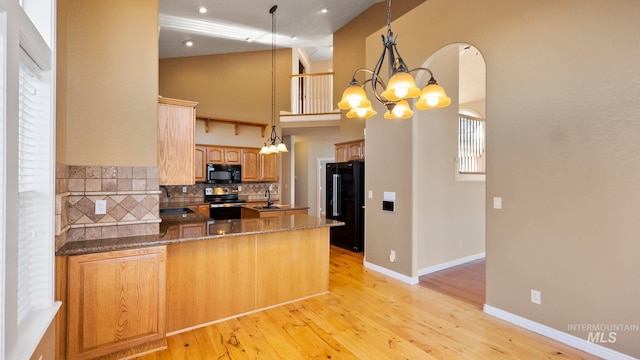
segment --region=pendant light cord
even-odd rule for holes
[[[274,133],[275,131],[275,103],[276,83],[275,85],[276,77],[276,24],[276,18],[275,13],[277,9],[277,5],[274,5],[270,10],[272,17],[272,69],[271,73],[272,77],[272,87],[271,120]],[[271,140],[275,143],[275,138]]]

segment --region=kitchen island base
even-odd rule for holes
[[[328,292],[329,258],[328,228],[312,229],[205,240],[167,245],[167,333],[171,334],[206,325],[213,322],[268,307]]]
[[[64,304],[58,318],[58,325],[62,332],[57,340],[61,358],[74,359],[95,357],[108,358],[134,357],[138,351],[147,352],[153,348],[163,347],[166,336],[268,308],[327,293],[329,289],[329,227],[341,225],[340,223],[302,215],[275,218],[243,220],[232,220],[222,223],[204,220],[208,235],[189,239],[171,237],[177,233],[172,228],[186,224],[166,221],[165,238],[113,240],[106,239],[101,243],[73,244],[60,250],[57,257],[57,298]],[[138,240],[146,242],[133,249]]]

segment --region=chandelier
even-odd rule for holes
[[[260,151],[260,154],[276,154],[282,152],[289,152],[281,137],[278,136],[276,132],[275,118],[276,104],[275,106],[276,96],[276,22],[275,13],[277,9],[277,5],[275,5],[270,8],[269,12],[272,17],[272,47],[271,51],[272,63],[271,75],[272,87],[271,116],[271,133],[269,139],[263,146]]]
[[[390,26],[391,18],[391,0],[387,0],[387,36],[382,35],[383,49],[374,69],[360,68],[356,69],[349,86],[344,92],[341,100],[338,104],[340,109],[349,110],[346,114],[347,118],[359,118],[366,119],[378,113],[372,107],[371,103],[367,98],[364,87],[369,82],[377,101],[384,105],[387,109],[384,117],[388,119],[406,118],[411,117],[413,113],[407,99],[418,98],[414,106],[420,110],[426,110],[434,108],[446,107],[451,103],[451,99],[447,96],[444,90],[436,81],[431,70],[422,67],[409,70],[398,52],[393,33]],[[415,81],[410,73],[419,70],[428,71],[430,78],[426,87],[421,90],[416,86]],[[387,56],[388,73],[389,79],[387,86],[381,78],[380,72],[385,61]],[[370,78],[366,79],[361,86],[356,79],[356,75],[360,72],[370,73]]]

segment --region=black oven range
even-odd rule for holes
[[[216,220],[237,219],[241,219],[241,206],[247,203],[243,200],[239,200],[238,193],[238,186],[229,186],[225,187],[204,187],[204,200],[210,203],[210,218]]]

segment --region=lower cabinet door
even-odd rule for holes
[[[131,348],[145,343],[165,339],[165,330],[166,246],[155,247],[73,256],[68,257],[68,315],[67,351],[68,359],[89,359]]]

